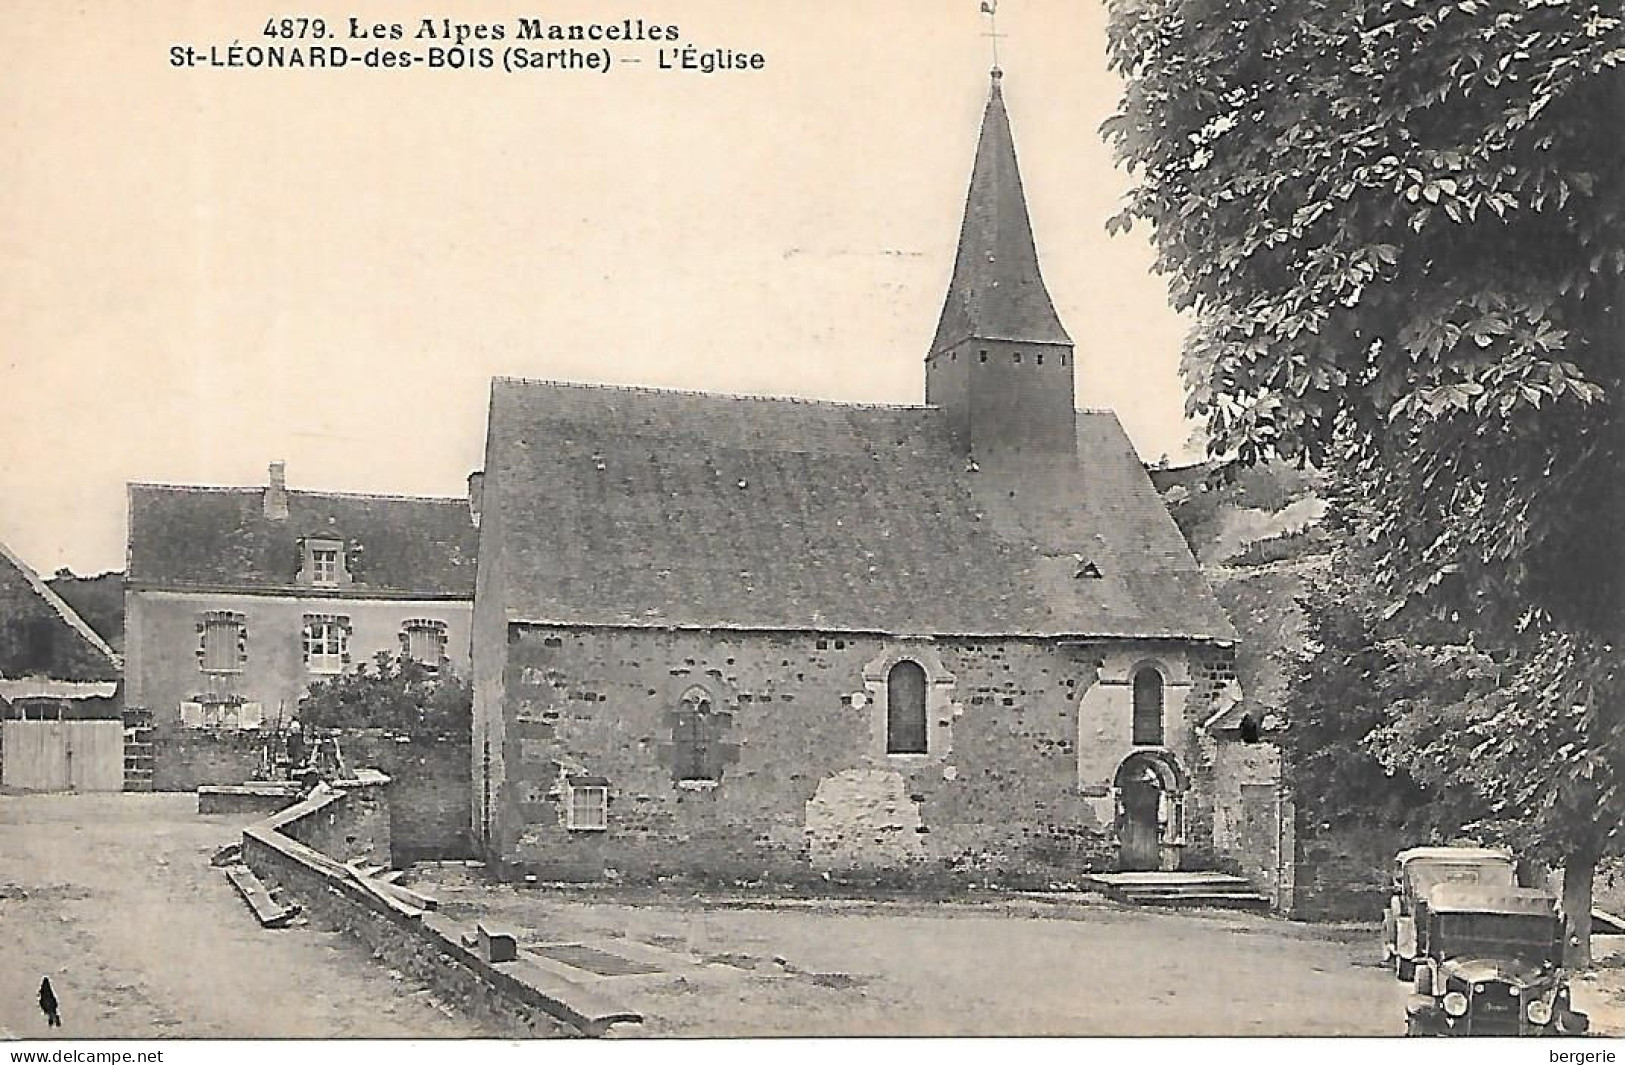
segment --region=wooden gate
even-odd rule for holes
[[[41,792],[74,791],[121,791],[124,784],[124,732],[121,720],[9,720],[0,723],[3,732],[3,771],[0,775],[0,784],[16,790]]]

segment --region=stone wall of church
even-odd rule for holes
[[[1189,868],[1212,868],[1222,862],[1222,855],[1214,848],[1214,822],[1222,816],[1216,802],[1220,786],[1213,755],[1217,748],[1211,741],[1199,742],[1192,754],[1193,793],[1187,816],[1189,827],[1184,858]],[[1191,665],[1192,687],[1191,700],[1201,716],[1215,713],[1231,699],[1240,697],[1233,651],[1210,650],[1196,657]]]
[[[1116,855],[1111,816],[1079,789],[1079,706],[1100,671],[1100,653],[1033,640],[909,640],[870,636],[595,629],[514,625],[506,642],[502,809],[492,848],[509,870],[551,879],[681,876],[742,880],[819,877],[919,881],[935,877],[1009,884],[1065,883],[1085,869],[1110,867]],[[675,709],[697,688],[726,722],[718,736],[720,779],[714,782],[675,779]],[[887,675],[904,658],[919,663],[926,676],[927,744],[923,754],[886,753]],[[609,789],[604,829],[568,827],[572,783]]]

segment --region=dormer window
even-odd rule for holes
[[[321,587],[336,587],[349,583],[344,541],[330,538],[308,538],[304,544],[304,562],[301,576],[302,582]]]

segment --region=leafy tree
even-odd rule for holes
[[[1406,668],[1433,679],[1372,737],[1388,764],[1471,788],[1486,803],[1485,827],[1565,863],[1565,907],[1584,946],[1588,944],[1590,876],[1598,855],[1618,848],[1624,774],[1618,653],[1625,602],[1620,475],[1625,454],[1621,346],[1625,341],[1625,74],[1625,23],[1616,0],[1111,0],[1110,61],[1127,82],[1122,106],[1103,131],[1138,180],[1115,227],[1147,221],[1175,304],[1197,316],[1184,364],[1190,414],[1205,421],[1211,455],[1240,466],[1276,455],[1332,468],[1352,491],[1345,506],[1371,551],[1370,581],[1388,624],[1411,635],[1393,646]]]
[[[1412,832],[1419,839],[1455,831],[1464,820],[1456,809],[1446,808],[1403,767],[1384,761],[1366,742],[1370,734],[1388,723],[1394,703],[1426,692],[1428,678],[1402,668],[1401,651],[1387,644],[1379,631],[1379,620],[1361,586],[1344,574],[1310,590],[1300,601],[1307,619],[1308,635],[1291,675],[1284,708],[1290,726],[1281,733],[1287,780],[1305,824],[1361,825]]]
[[[472,686],[445,666],[433,671],[410,657],[379,652],[370,663],[362,663],[353,670],[312,684],[299,704],[299,720],[319,728],[380,728],[403,734],[463,737],[470,734],[472,715]]]

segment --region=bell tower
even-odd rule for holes
[[[935,337],[926,359],[926,403],[944,410],[959,448],[977,461],[1037,459],[1075,454],[1073,342],[1058,318],[1042,278],[1002,91],[1002,72],[995,66],[970,182],[953,273]]]

